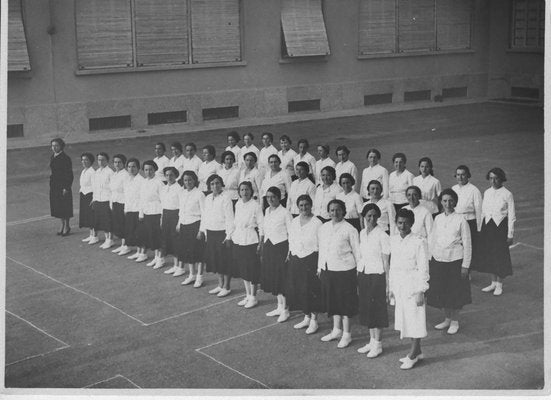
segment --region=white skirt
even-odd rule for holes
[[[398,289],[394,294],[395,298],[395,318],[394,329],[400,332],[400,338],[422,338],[427,336],[425,304],[421,306],[417,306],[416,301],[416,296],[412,296],[408,293],[405,293]]]

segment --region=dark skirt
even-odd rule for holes
[[[243,246],[234,244],[232,248],[233,264],[232,277],[239,277],[246,281],[251,282],[255,284],[260,282],[260,272],[261,268],[259,255],[257,253],[258,244],[254,244]]]
[[[125,221],[124,208],[124,204],[114,202],[112,211],[111,215],[112,223],[112,233],[116,236],[120,238],[124,238],[124,234],[125,230],[124,225]]]
[[[321,294],[321,282],[317,275],[318,252],[315,252],[303,258],[291,255],[287,270],[286,299],[290,311],[300,310],[307,315],[314,312],[324,312],[323,301]]]
[[[262,290],[267,293],[271,293],[274,295],[285,294],[285,290],[287,267],[286,259],[288,252],[288,241],[284,241],[275,245],[268,239],[263,245],[262,253],[261,272],[260,282]]]
[[[224,275],[231,275],[232,265],[231,247],[228,247],[226,243],[222,243],[226,237],[226,233],[224,230],[220,231],[215,231],[207,230],[207,236],[205,256],[206,260],[206,268],[207,272],[217,273]]]
[[[429,288],[426,293],[427,304],[440,309],[444,308],[457,310],[461,309],[464,305],[472,303],[471,296],[470,282],[468,278],[463,279],[461,276],[461,268],[462,260],[458,260],[450,262],[440,262],[432,258],[429,263]]]
[[[395,207],[395,212],[397,213],[400,209],[409,204],[407,203],[397,204],[393,203],[394,209]]]
[[[112,228],[112,221],[111,210],[109,205],[109,201],[99,202],[95,201],[93,206],[94,222],[94,229],[97,231],[111,232]]]
[[[384,328],[389,326],[388,319],[388,314],[386,300],[386,278],[385,274],[369,274],[359,273],[358,278],[359,304],[359,320],[360,324],[366,326],[370,329],[377,328]]]
[[[479,256],[477,262],[473,267],[476,271],[494,274],[501,278],[504,278],[513,274],[509,247],[507,243],[508,224],[508,220],[506,217],[497,227],[493,219],[487,224],[483,220],[482,228],[479,237]]]
[[[51,216],[56,218],[60,218],[64,219],[73,217],[72,191],[68,191],[64,196],[63,193],[63,188],[56,185],[50,185],[50,191],[49,195],[50,201],[50,206]]]
[[[163,255],[171,254],[172,255],[177,256],[176,249],[177,236],[176,227],[178,223],[179,217],[179,210],[169,210],[163,209],[162,219],[161,226],[161,248],[163,252]]]
[[[322,270],[321,275],[321,281],[322,295],[326,310],[329,316],[338,315],[352,317],[358,313],[357,274],[356,268],[346,271],[336,271]]]
[[[345,220],[349,223],[359,232],[361,231],[360,219],[358,218],[350,218],[352,219],[347,219]]]
[[[467,220],[470,229],[471,237],[472,253],[472,257],[470,267],[472,270],[479,262],[479,256],[480,258],[479,251],[479,233],[477,230],[477,223],[475,218],[471,220]]]
[[[138,225],[140,224],[139,219],[139,212],[126,212],[124,217],[125,217],[124,229],[125,228],[124,234],[125,244],[128,246],[140,246],[138,238]]]
[[[196,239],[199,231],[200,221],[197,221],[193,223],[184,225],[181,224],[176,246],[178,254],[179,261],[191,264],[199,262],[204,262],[205,246],[205,241]]]
[[[138,234],[140,246],[144,247],[151,250],[159,250],[161,241],[161,231],[160,224],[161,214],[155,214],[151,215],[144,215],[143,221],[139,224],[138,229]]]
[[[80,193],[79,212],[79,228],[94,228],[94,216],[92,208],[90,205],[91,201],[92,203],[93,193],[91,192],[87,194]]]

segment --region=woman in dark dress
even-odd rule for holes
[[[69,223],[70,218],[73,217],[72,193],[71,189],[73,178],[72,163],[70,157],[66,155],[64,151],[65,143],[62,139],[56,138],[51,141],[51,147],[53,152],[50,163],[51,174],[50,179],[50,202],[51,216],[61,220],[61,229],[57,234],[63,236],[69,235],[71,229]]]

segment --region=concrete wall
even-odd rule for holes
[[[509,29],[499,19],[509,17],[494,0],[475,0],[472,52],[431,55],[358,59],[357,54],[359,0],[324,0],[324,11],[331,52],[327,59],[314,62],[286,62],[280,59],[280,2],[276,0],[242,0],[243,56],[246,65],[240,66],[82,75],[76,75],[76,44],[73,0],[23,0],[32,71],[28,73],[10,73],[8,81],[8,124],[24,123],[26,137],[46,136],[66,132],[88,135],[88,118],[128,114],[132,115],[132,130],[146,127],[148,112],[187,109],[189,124],[203,124],[201,108],[239,105],[241,118],[257,118],[287,115],[287,102],[291,100],[321,99],[321,111],[363,109],[363,95],[375,93],[393,93],[393,102],[403,102],[403,91],[431,89],[433,98],[444,87],[468,86],[468,97],[486,96],[488,92],[488,65],[494,66],[490,75],[497,77],[513,73],[519,69],[529,74],[524,57],[504,71],[503,62],[490,61],[491,56],[517,57],[505,53],[499,40],[500,29]],[[491,94],[499,86],[491,78]],[[47,33],[48,25],[56,28],[56,34]],[[538,63],[543,64],[540,55]]]

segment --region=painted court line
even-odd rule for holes
[[[6,309],[5,312],[26,323],[42,333],[60,343],[63,345],[68,347],[69,345],[63,341],[57,338],[43,330],[27,320]]]
[[[113,380],[117,378],[121,378],[127,381],[133,385],[137,388],[141,389],[141,387],[136,384],[132,381],[124,376],[122,375],[118,374],[110,378],[93,383],[82,388],[90,388],[98,384],[107,382]]]
[[[6,226],[14,226],[33,222],[46,220],[54,218],[49,215],[44,215],[42,216],[41,216],[19,220],[8,222],[7,221]]]
[[[249,331],[238,335],[236,335],[226,339],[221,340],[217,342],[196,349],[196,351],[201,351],[205,349],[225,342],[233,340],[237,338],[245,336],[259,331],[279,324],[280,323],[276,322],[271,324]]]
[[[508,247],[511,249],[512,249],[519,246],[524,246],[528,248],[543,251],[544,249],[545,248],[532,245],[522,242],[517,242],[512,245]]]
[[[12,362],[8,363],[5,365],[6,367],[26,361],[32,359],[45,356],[70,347],[71,346],[63,346],[53,350],[43,353],[31,356]]]

